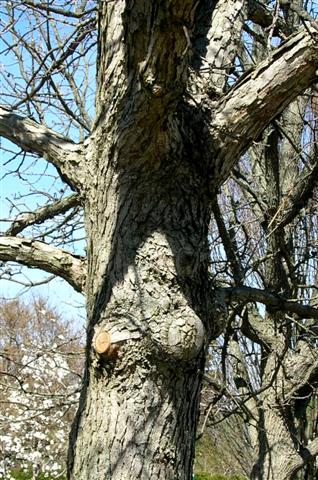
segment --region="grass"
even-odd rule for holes
[[[215,475],[211,475],[207,473],[198,473],[194,475],[194,480],[246,480],[246,477],[238,476],[239,475],[230,476],[218,475],[220,474]]]

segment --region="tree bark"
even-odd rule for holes
[[[88,238],[88,270],[86,287],[88,318],[88,341],[85,383],[76,420],[73,427],[69,456],[69,477],[74,480],[103,479],[187,479],[191,478],[199,397],[206,349],[210,338],[219,332],[218,321],[214,332],[211,319],[215,316],[210,299],[208,271],[209,255],[207,240],[210,212],[206,170],[192,141],[194,134],[179,103],[186,79],[187,57],[187,39],[184,25],[191,26],[196,2],[163,2],[157,5],[138,1],[132,2],[101,3],[97,108],[97,121],[87,151],[87,164],[92,173],[87,180],[85,215]],[[112,348],[101,354],[96,351],[96,336],[103,332]]]
[[[220,70],[222,79],[214,72],[203,75],[199,64],[198,70],[204,81],[192,92],[189,71],[192,48],[191,38],[199,2],[195,0],[167,0],[160,2],[137,0],[98,1],[99,15],[96,117],[91,136],[82,144],[77,145],[30,120],[26,120],[5,109],[0,109],[0,133],[23,149],[43,156],[56,166],[65,181],[80,194],[84,206],[86,231],[88,239],[86,289],[88,314],[86,368],[79,409],[71,434],[68,469],[71,480],[144,479],[187,480],[191,478],[199,395],[206,351],[210,340],[222,330],[222,312],[214,302],[209,280],[208,227],[211,213],[210,208],[218,187],[225,181],[234,165],[274,118],[301,92],[317,80],[317,47],[313,32],[300,31],[281,46],[264,62],[240,80],[223,95],[227,83],[225,77],[235,63],[236,47],[246,11],[244,1],[216,2],[212,9],[203,50],[209,67]],[[29,254],[33,247],[34,263],[65,278],[76,287],[83,285],[82,261],[59,251],[58,262],[52,262],[42,244],[29,241],[22,258],[13,247],[21,241],[8,236],[2,249],[5,260],[14,260],[30,265]],[[223,27],[231,30],[231,34],[223,35]]]
[[[294,410],[295,406],[295,400],[302,399],[302,394],[309,389],[311,395],[310,380],[310,373],[315,379],[317,375],[317,352],[315,348],[305,345],[303,349],[300,345],[295,353],[286,354],[286,347],[284,347],[284,337],[277,333],[276,351],[272,351],[268,356],[263,374],[264,380],[268,386],[261,396],[259,415],[259,455],[258,460],[253,469],[251,477],[254,480],[288,480],[294,477],[297,472],[315,459],[317,452],[317,439],[304,445],[297,429]],[[303,386],[308,389],[303,391]],[[297,384],[297,389],[293,387]]]
[[[92,177],[85,210],[88,239],[88,262],[87,291],[89,323],[86,379],[78,416],[74,425],[69,456],[70,479],[82,480],[92,478],[111,479],[191,479],[198,405],[205,354],[209,339],[220,331],[218,322],[211,302],[208,274],[209,256],[207,237],[210,214],[209,201],[205,176],[194,149],[183,143],[182,137],[187,137],[178,123],[171,121],[163,135],[162,143],[154,143],[147,149],[147,162],[140,152],[140,158],[122,158],[119,151],[105,144],[103,133],[96,135],[91,150],[91,155],[99,173]],[[100,355],[94,351],[94,340],[100,331],[108,331],[116,355]],[[165,144],[165,135],[170,140]]]
[[[22,117],[0,106],[0,135],[6,138],[22,148],[25,152],[29,152],[40,155],[55,166],[63,180],[73,189],[79,190],[82,186],[85,168],[82,163],[83,157],[83,145],[74,143],[73,141],[30,119]]]
[[[82,292],[84,289],[86,274],[86,269],[85,258],[73,255],[66,251],[47,244],[42,242],[27,238],[0,236],[0,261],[8,261],[17,262],[32,268],[39,268],[45,271],[64,278],[77,291]]]
[[[209,256],[207,241],[212,189],[211,185],[223,180],[250,140],[259,134],[257,119],[252,128],[251,103],[254,110],[254,120],[262,116],[262,125],[270,120],[279,107],[268,104],[271,90],[275,99],[286,87],[281,78],[276,86],[276,73],[286,61],[285,55],[292,57],[291,68],[301,71],[306,81],[314,75],[313,64],[306,70],[302,55],[313,43],[303,32],[265,65],[228,95],[214,113],[210,133],[205,127],[202,113],[185,104],[182,98],[186,81],[187,35],[182,25],[190,25],[193,17],[192,2],[186,1],[179,12],[167,2],[156,8],[149,3],[149,12],[143,12],[144,2],[137,1],[131,11],[129,2],[103,4],[100,28],[100,58],[98,74],[97,115],[94,130],[86,149],[87,177],[85,213],[88,242],[88,269],[86,285],[88,320],[87,364],[79,411],[73,427],[69,452],[69,476],[71,480],[106,479],[156,479],[187,480],[191,478],[199,394],[206,350],[209,340],[220,332],[222,325],[220,313],[214,307],[208,278]],[[96,338],[101,332],[107,340],[104,354],[96,351]],[[269,90],[259,102],[259,91],[264,85],[265,77]],[[250,102],[237,101],[247,90]],[[162,24],[163,17],[170,29],[167,33]],[[241,131],[251,130],[247,141]],[[214,147],[207,152],[209,140]]]

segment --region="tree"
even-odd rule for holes
[[[275,6],[262,2],[172,0],[152,1],[106,0],[98,2],[97,72],[94,121],[90,123],[75,83],[84,81],[79,69],[89,57],[95,10],[92,2],[61,2],[10,1],[6,7],[11,38],[8,48],[22,65],[21,48],[30,56],[27,72],[22,69],[23,98],[12,105],[26,110],[38,120],[23,117],[9,108],[12,90],[0,115],[0,134],[26,152],[38,155],[54,166],[62,179],[76,194],[76,203],[83,207],[87,240],[87,258],[77,256],[58,245],[50,245],[36,238],[25,238],[20,235],[24,229],[69,209],[70,197],[17,219],[0,242],[0,259],[39,268],[62,277],[78,290],[85,292],[88,318],[86,368],[78,413],[72,431],[68,458],[69,479],[104,478],[191,479],[199,400],[205,361],[210,342],[224,330],[228,306],[235,297],[272,304],[277,308],[317,319],[317,308],[291,301],[286,292],[273,286],[260,289],[239,285],[229,289],[219,287],[211,276],[208,233],[212,210],[218,191],[245,152],[257,142],[268,125],[299,95],[315,83],[317,67],[317,26],[311,16],[292,2],[281,2]],[[243,73],[241,59],[246,32],[255,37],[254,24],[268,30],[268,55]],[[52,123],[52,108],[62,109],[67,117],[65,128],[78,143],[48,127],[45,122]],[[288,19],[279,13],[297,8],[304,27],[290,34]],[[17,29],[20,17],[27,18],[32,27],[29,42]],[[67,32],[62,36],[55,22],[62,18]],[[317,455],[317,442],[307,448],[311,455]],[[41,53],[35,29],[44,41]]]
[[[288,298],[304,298],[308,304],[316,305],[316,282],[317,268],[315,251],[316,237],[316,195],[312,195],[313,184],[309,177],[315,163],[316,145],[307,150],[306,163],[300,163],[299,158],[301,139],[303,132],[304,112],[308,99],[308,95],[290,106],[267,133],[264,151],[252,160],[252,169],[241,164],[236,172],[239,185],[231,200],[235,212],[228,221],[235,232],[226,244],[236,252],[236,264],[244,276],[244,282],[256,284],[273,292],[281,291]],[[303,317],[301,313],[284,312],[282,306],[276,309],[275,302],[267,305],[265,312],[253,305],[244,305],[242,294],[234,310],[228,336],[228,351],[232,359],[236,388],[246,400],[245,416],[251,423],[251,439],[257,454],[254,469],[256,478],[262,477],[267,471],[274,478],[292,478],[300,468],[313,469],[314,457],[310,457],[310,449],[316,441],[315,418],[307,429],[306,424],[316,401],[317,375],[317,342],[316,321]],[[249,219],[241,225],[244,207],[249,203]],[[251,171],[260,171],[266,169],[265,177],[251,175]],[[254,249],[253,264],[246,265],[246,259]],[[304,199],[307,195],[313,197],[304,210]],[[251,195],[257,192],[257,201],[251,203]],[[261,228],[252,230],[256,219]],[[279,132],[285,132],[286,136],[280,139]],[[289,131],[294,129],[294,135],[288,136]],[[239,249],[232,248],[240,243]],[[288,139],[293,138],[293,146]],[[239,332],[238,324],[243,335]]]
[[[0,303],[0,330],[1,334],[0,353],[0,391],[1,395],[0,414],[1,433],[0,438],[0,477],[5,480],[22,471],[33,478],[48,477],[61,478],[65,472],[65,448],[70,423],[77,405],[82,370],[83,350],[71,324],[64,322],[54,309],[50,308],[44,299],[39,298],[27,305],[20,300]]]
[[[303,298],[308,304],[315,305],[317,271],[316,248],[316,180],[317,154],[316,131],[317,126],[316,89],[312,88],[296,99],[268,126],[259,142],[253,146],[233,171],[218,200],[213,207],[216,226],[211,231],[215,269],[214,274],[226,284],[258,286],[272,293],[280,292],[286,298]],[[317,322],[299,313],[285,311],[281,301],[273,296],[265,311],[245,302],[251,298],[248,290],[242,291],[239,287],[233,291],[237,301],[231,313],[222,358],[227,358],[228,370],[234,378],[230,384],[223,378],[232,402],[232,409],[237,412],[238,403],[243,402],[240,413],[249,424],[251,447],[255,454],[252,478],[293,478],[300,469],[312,479],[316,475],[315,457],[309,454],[317,439],[315,415],[317,394]],[[258,36],[253,43],[251,54],[253,61],[264,55],[267,42],[267,33],[258,29]],[[289,11],[288,24],[291,29],[300,23],[298,16]],[[221,238],[226,253],[227,263],[221,261],[217,246]],[[254,300],[264,301],[254,295]]]

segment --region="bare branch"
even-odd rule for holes
[[[316,30],[318,31],[318,24],[312,16],[297,4],[297,3],[290,0],[280,0],[280,4],[287,7],[296,13],[303,22],[309,22],[312,27]]]
[[[55,7],[49,4],[38,2],[34,2],[30,0],[25,0],[24,4],[36,9],[42,10],[48,13],[53,13],[64,16],[64,17],[77,18],[82,18],[82,17],[91,13],[97,10],[95,7],[90,9],[78,12],[73,11],[64,9],[62,8]]]
[[[309,172],[302,177],[292,191],[283,200],[276,214],[275,221],[275,229],[284,227],[292,221],[307,204],[310,199],[312,198],[314,189],[315,189],[318,183],[318,157],[316,163]]]
[[[313,318],[318,319],[318,309],[316,308],[286,299],[280,295],[271,293],[266,290],[244,286],[237,287],[231,287],[218,289],[227,297],[228,301],[236,301],[244,303],[253,302],[258,302],[278,310],[281,311],[299,315],[302,318]]]
[[[84,257],[75,256],[66,251],[32,239],[12,237],[0,237],[0,260],[5,261],[13,261],[32,268],[38,268],[63,278],[79,292],[83,292],[86,278],[86,269]]]
[[[217,224],[219,233],[222,241],[227,258],[230,263],[235,283],[238,284],[242,281],[243,275],[243,271],[242,266],[238,257],[236,253],[232,239],[229,230],[227,229],[221,213],[219,205],[216,198],[212,205],[212,208],[215,220]]]
[[[83,181],[83,171],[81,166],[82,156],[82,144],[77,144],[48,128],[43,126],[32,120],[20,116],[0,106],[0,135],[11,141],[26,151],[40,155],[54,165],[61,171],[62,177],[66,182],[74,188],[78,188]]]
[[[63,67],[67,61],[68,57],[72,56],[81,43],[90,32],[95,29],[95,20],[88,19],[80,25],[77,28],[70,36],[67,41],[71,41],[70,45],[68,45],[66,50],[62,52],[60,56],[52,62],[52,63],[46,70],[45,74],[41,76],[38,83],[33,87],[31,92],[28,92],[24,98],[18,100],[13,106],[14,109],[16,109],[26,102],[31,100],[40,90],[46,82],[52,75],[56,71]],[[44,66],[46,61],[41,59],[40,66]],[[25,45],[28,50],[29,48],[26,43]],[[88,126],[84,127],[89,130]],[[37,54],[39,52],[34,52]],[[51,53],[50,51],[48,55]]]
[[[248,18],[258,25],[264,28],[272,27],[273,23],[273,14],[270,9],[266,5],[261,2],[257,0],[250,0],[246,3],[248,3]],[[288,30],[286,24],[281,17],[277,17],[275,24],[274,31],[273,33],[277,35],[277,34],[281,33],[288,36]]]
[[[271,120],[276,116],[298,95],[316,81],[317,77],[318,58],[317,54],[318,46],[316,39],[318,33],[312,29],[311,34],[306,30],[301,30],[290,38],[252,72],[241,78],[218,105],[215,112],[212,130],[212,136],[214,140],[214,146],[217,157],[215,170],[220,172],[217,183],[221,184],[228,176],[238,158],[251,146]]]
[[[73,194],[73,195],[58,201],[52,204],[41,207],[35,211],[20,215],[13,223],[6,233],[6,235],[11,236],[15,236],[26,228],[32,225],[36,224],[40,224],[47,220],[51,219],[58,215],[62,214],[66,212],[70,209],[78,205],[80,201],[78,194]]]

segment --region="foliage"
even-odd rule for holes
[[[12,480],[32,480],[34,479],[32,471],[14,470],[10,472],[10,476]],[[36,480],[66,480],[66,478],[63,474],[63,476],[58,475],[53,477],[48,474],[41,474],[37,475]]]
[[[236,475],[232,476],[216,475],[211,475],[207,473],[198,473],[194,475],[194,480],[244,480],[247,478],[245,477]]]

